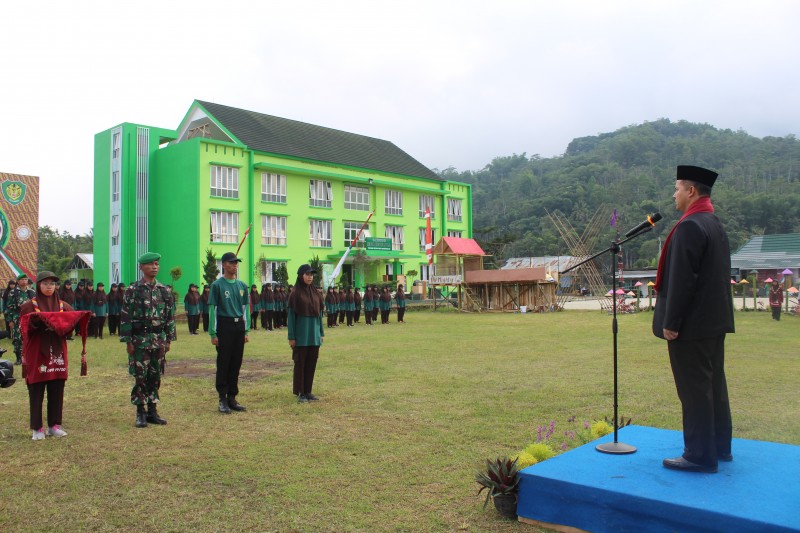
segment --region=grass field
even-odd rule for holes
[[[70,343],[72,376],[66,386],[64,425],[68,438],[31,442],[25,383],[0,391],[0,442],[3,466],[0,482],[0,531],[84,530],[179,531],[535,531],[531,527],[500,519],[491,505],[484,510],[473,477],[485,458],[514,453],[533,439],[537,426],[577,416],[579,420],[612,416],[611,319],[601,312],[569,312],[539,315],[410,312],[404,325],[327,329],[314,389],[321,402],[299,405],[291,394],[291,360],[285,333],[254,331],[246,348],[239,399],[250,411],[226,416],[217,412],[213,383],[214,355],[207,336],[190,337],[181,323],[162,384],[160,414],[170,422],[166,426],[135,429],[124,347],[114,338],[89,341],[89,377],[79,377],[79,342]],[[798,377],[798,319],[787,316],[780,322],[771,321],[769,313],[737,313],[737,333],[727,339],[727,367],[735,437],[800,444]],[[620,414],[640,425],[680,429],[680,412],[664,343],[650,335],[650,313],[619,317]]]

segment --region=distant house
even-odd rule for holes
[[[783,276],[782,272],[787,269],[792,270],[792,280],[797,282],[800,271],[800,233],[788,234],[762,235],[753,237],[731,256],[732,277],[745,278],[749,276],[752,271],[758,271],[757,277],[760,282],[769,277],[780,280]]]
[[[93,279],[93,271],[94,265],[93,254],[83,253],[78,253],[73,258],[66,270],[69,279],[73,281],[73,283],[83,279]]]

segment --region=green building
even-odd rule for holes
[[[250,285],[273,281],[277,269],[285,264],[292,284],[298,267],[316,256],[323,262],[326,280],[372,210],[368,231],[348,258],[336,282],[369,283],[393,280],[411,269],[420,272],[416,279],[428,279],[431,274],[424,254],[425,210],[431,208],[434,245],[441,236],[472,238],[472,201],[470,184],[444,180],[390,142],[369,137],[203,101],[195,101],[176,130],[124,123],[95,135],[94,200],[94,280],[128,283],[140,277],[135,259],[146,250],[162,253],[160,279],[170,283],[169,270],[179,266],[183,273],[175,288],[182,294],[191,282],[202,283],[202,266],[209,248],[218,259],[226,251],[235,251],[249,226],[253,226],[240,252],[240,278]]]

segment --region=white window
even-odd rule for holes
[[[120,133],[114,133],[112,139],[112,158],[117,160],[120,156],[121,146],[121,137]]]
[[[395,265],[390,263],[385,265],[385,274],[388,276],[393,276],[396,274],[403,274],[403,264],[401,263],[400,262],[397,266],[397,273],[395,270]]]
[[[111,269],[111,283],[118,283],[121,281],[120,268],[119,262],[112,262]]]
[[[320,220],[310,219],[310,246],[317,247],[332,247],[331,228],[331,221],[327,220]]]
[[[224,271],[223,266],[221,259],[217,259],[216,262],[216,266],[218,271],[217,278],[218,279],[224,275]]]
[[[217,212],[213,211],[210,213],[211,223],[211,242],[234,243],[238,243],[238,213],[224,212]]]
[[[113,215],[111,221],[111,245],[116,246],[120,245],[120,215]]]
[[[262,185],[262,201],[281,203],[286,204],[286,176],[284,175],[268,173],[261,173]]]
[[[404,234],[402,226],[388,226],[388,224],[385,228],[385,238],[392,238],[392,250],[399,251],[403,251],[404,241]]]
[[[403,215],[402,191],[386,190],[385,193],[385,214]]]
[[[448,237],[454,237],[461,238],[462,236],[462,231],[448,231],[447,234]]]
[[[420,265],[419,271],[420,273],[420,278],[418,279],[425,281],[429,281],[431,277],[435,275],[435,264],[427,265],[429,264],[425,263]]]
[[[352,209],[356,210],[369,211],[370,207],[370,197],[369,188],[350,185],[345,185],[344,190],[344,205],[346,209]]]
[[[112,202],[118,202],[120,199],[120,171],[113,171],[112,174],[111,193],[112,191]]]
[[[261,263],[262,283],[271,283],[276,281],[277,276],[277,272],[282,268],[286,268],[287,264],[286,262],[278,261],[266,260],[262,260]]]
[[[363,224],[358,222],[344,222],[344,245],[349,246],[360,230]],[[365,228],[364,232],[362,232],[354,246],[357,248],[364,248],[365,244],[365,238],[370,235],[368,228]]]
[[[313,207],[332,207],[332,197],[331,182],[319,180],[310,180],[310,191],[309,195],[310,201],[309,205]]]
[[[425,251],[425,246],[426,228],[420,228],[419,239],[420,251],[423,252]],[[436,245],[436,229],[432,228],[431,232],[432,240],[432,245]]]
[[[427,209],[430,209],[431,217],[433,219],[435,219],[435,197],[428,195],[419,195],[419,217],[424,218]]]
[[[456,199],[448,198],[448,211],[447,216],[449,221],[462,221],[462,200]]]
[[[266,215],[262,217],[262,244],[267,245],[286,245],[286,229],[287,217]]]
[[[212,165],[210,169],[211,179],[211,196],[225,198],[238,198],[238,187],[239,177],[237,168]]]

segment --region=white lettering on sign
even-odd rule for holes
[[[430,283],[433,285],[443,285],[462,284],[462,275],[448,275],[446,276],[430,276]]]

